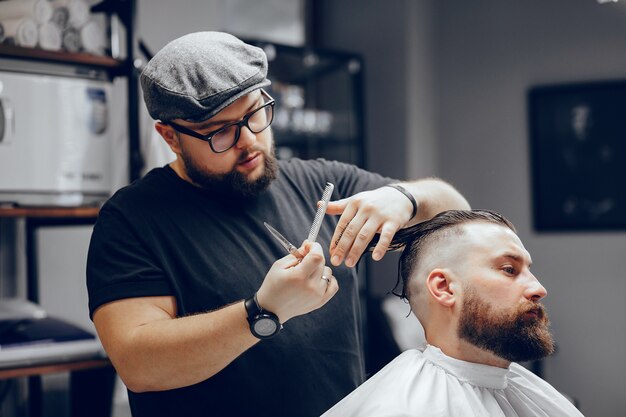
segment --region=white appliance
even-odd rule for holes
[[[111,144],[110,107],[112,86],[110,82],[102,80],[0,71],[0,202],[25,206],[72,206],[95,203],[107,199],[111,189]]]

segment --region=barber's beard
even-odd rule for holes
[[[244,198],[252,197],[267,189],[273,180],[277,178],[278,170],[278,164],[274,152],[274,145],[273,141],[269,151],[259,148],[254,147],[241,154],[236,163],[239,163],[247,159],[251,153],[259,151],[264,155],[264,170],[260,177],[252,181],[247,178],[247,176],[239,172],[234,167],[231,172],[224,174],[216,174],[208,172],[196,163],[190,155],[184,152],[181,155],[184,162],[187,174],[192,181],[197,185],[205,189]]]
[[[476,291],[470,288],[466,288],[466,296],[464,300],[458,332],[460,338],[480,348],[487,350],[504,359],[511,362],[520,362],[539,359],[554,353],[554,343],[553,338],[549,331],[549,322],[547,314],[542,304],[530,301],[521,305],[514,311],[507,313],[499,313],[487,302],[480,298]],[[537,313],[536,317],[530,318],[524,315],[531,310]]]

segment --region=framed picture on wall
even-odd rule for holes
[[[538,231],[626,230],[626,80],[534,87],[529,90],[528,101],[534,227]]]

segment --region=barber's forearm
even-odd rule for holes
[[[451,185],[444,181],[436,178],[426,178],[421,180],[399,183],[414,196],[418,205],[417,215],[406,225],[409,226],[427,220],[439,213],[448,210],[469,210],[470,206],[466,199]]]
[[[132,391],[137,392],[169,390],[198,383],[211,377],[223,369],[242,353],[259,341],[249,331],[243,302],[239,302],[213,312],[173,319],[160,320],[137,326],[128,333],[124,340],[112,341],[109,355],[126,386]]]

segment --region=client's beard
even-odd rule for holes
[[[458,332],[460,338],[478,347],[489,351],[510,362],[518,362],[534,360],[550,355],[554,352],[554,342],[549,330],[549,321],[543,304],[530,301],[519,306],[516,310],[509,313],[495,311],[489,303],[481,299],[475,290],[466,287],[466,295],[462,309]],[[535,311],[538,317],[531,319],[526,318],[525,314],[530,311]]]
[[[261,149],[252,148],[247,152],[241,154],[238,163],[245,160],[253,152],[260,151],[264,156],[264,171],[260,177],[253,181],[249,181],[244,175],[234,169],[230,172],[225,174],[215,174],[207,172],[201,167],[197,165],[189,155],[183,152],[182,156],[188,176],[195,184],[205,189],[219,192],[223,194],[229,194],[235,197],[241,197],[246,198],[255,196],[267,189],[273,180],[277,178],[278,170],[278,164],[274,152],[274,146],[272,142],[269,152]]]

